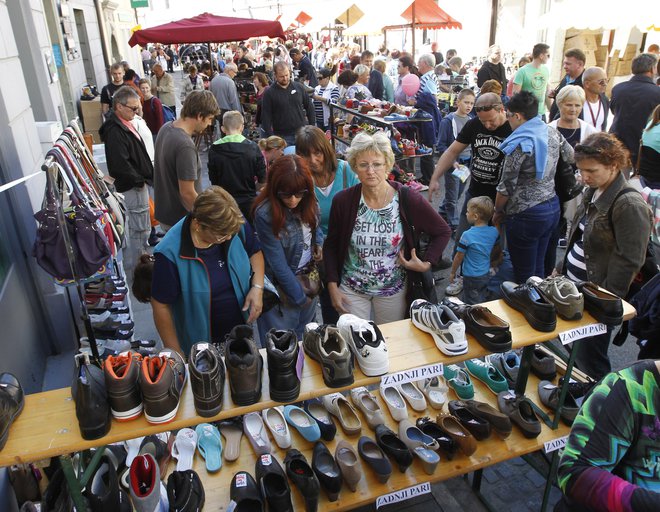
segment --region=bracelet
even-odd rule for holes
[[[264,290],[264,286],[262,285],[256,284],[252,284],[252,287],[255,288],[259,289]]]

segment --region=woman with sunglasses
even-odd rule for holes
[[[584,184],[588,187],[574,217],[570,231],[564,264],[564,273],[573,281],[590,281],[622,298],[626,296],[632,282],[644,263],[652,225],[652,212],[640,194],[630,187],[622,171],[630,167],[628,151],[616,137],[610,134],[600,132],[590,136],[582,143],[575,146],[575,159]],[[576,360],[579,368],[597,380],[611,371],[608,350],[611,333],[609,328],[607,333],[581,340]]]
[[[187,356],[192,345],[201,341],[224,343],[225,336],[234,326],[254,322],[261,313],[264,278],[264,260],[259,242],[250,226],[245,220],[236,202],[230,194],[220,187],[211,186],[197,196],[192,211],[169,230],[154,250],[154,262],[151,293],[151,302],[155,325],[165,346]]]
[[[388,137],[382,132],[370,135],[361,131],[353,140],[347,154],[349,163],[356,173],[360,183],[338,193],[333,200],[328,225],[328,234],[323,250],[329,293],[333,306],[339,314],[350,313],[364,319],[372,319],[379,324],[404,319],[408,305],[406,283],[406,270],[425,272],[440,258],[452,231],[427,200],[411,189],[407,189],[407,210],[401,208],[400,194],[402,185],[387,179],[394,163],[394,157]],[[413,236],[410,225],[414,226],[418,237],[426,233],[430,239],[423,261],[416,253]]]
[[[538,100],[531,92],[521,91],[513,96],[509,102],[507,116],[513,133],[502,142],[499,149],[506,155],[497,191],[493,223],[498,227],[505,222],[507,243],[513,267],[516,282],[523,283],[531,276],[545,277],[545,259],[548,243],[558,224],[560,215],[559,200],[555,191],[554,177],[560,153],[565,162],[573,162],[573,149],[556,129],[547,126],[538,115]]]
[[[322,257],[321,249],[323,238],[318,215],[318,205],[314,193],[314,186],[307,162],[299,156],[281,156],[273,162],[267,176],[266,184],[256,199],[253,206],[254,223],[267,261],[266,274],[272,283],[277,286],[280,297],[280,303],[262,314],[257,323],[261,341],[264,345],[265,335],[269,329],[293,329],[301,340],[305,325],[314,320],[318,298],[307,295],[297,275],[307,274]]]

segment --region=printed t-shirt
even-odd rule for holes
[[[537,69],[531,64],[527,64],[518,70],[515,76],[514,83],[521,86],[521,90],[531,92],[539,100],[538,114],[543,115],[546,111],[545,101],[547,88],[549,77],[549,72],[547,67],[543,65]]]
[[[495,201],[496,187],[500,179],[505,155],[499,148],[500,144],[511,134],[512,130],[508,122],[492,131],[487,130],[478,117],[468,121],[455,139],[460,143],[470,145],[472,157],[470,165],[471,181],[468,193],[473,197],[486,195]]]
[[[390,296],[400,291],[405,283],[405,275],[404,270],[397,262],[398,254],[403,245],[403,230],[399,213],[399,201],[397,193],[391,203],[383,208],[376,210],[369,208],[361,197],[349,247],[348,256],[343,271],[342,284],[358,293],[374,296]]]

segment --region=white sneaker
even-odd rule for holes
[[[378,376],[388,373],[389,369],[389,363],[386,345],[380,330],[374,322],[362,319],[352,314],[342,314],[337,323],[340,334],[345,340],[364,374],[371,377]]]
[[[459,295],[463,289],[463,280],[462,276],[458,276],[448,285],[445,291],[445,295],[455,296]]]
[[[416,386],[411,382],[400,384],[397,387],[401,394],[415,411],[420,412],[425,411],[427,407],[427,403],[424,396]]]
[[[285,449],[289,448],[292,442],[290,432],[285,418],[282,411],[282,406],[275,407],[262,410],[263,421],[270,431],[275,441],[280,448]]]
[[[450,308],[441,304],[433,304],[423,299],[417,299],[410,305],[410,317],[414,325],[419,329],[430,334],[439,350],[446,355],[453,356],[467,353],[468,349],[468,345],[465,333],[465,324],[452,312]]]
[[[401,421],[408,418],[407,406],[401,394],[396,386],[388,386],[381,389],[381,395],[387,406],[393,419],[397,421]]]

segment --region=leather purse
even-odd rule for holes
[[[317,296],[322,291],[322,284],[320,272],[315,262],[311,261],[303,270],[303,271],[296,274],[296,278],[300,284],[306,296],[312,298]]]
[[[555,191],[561,203],[566,202],[576,197],[582,192],[583,188],[577,181],[575,176],[575,172],[571,164],[564,160],[560,151],[555,173]]]

